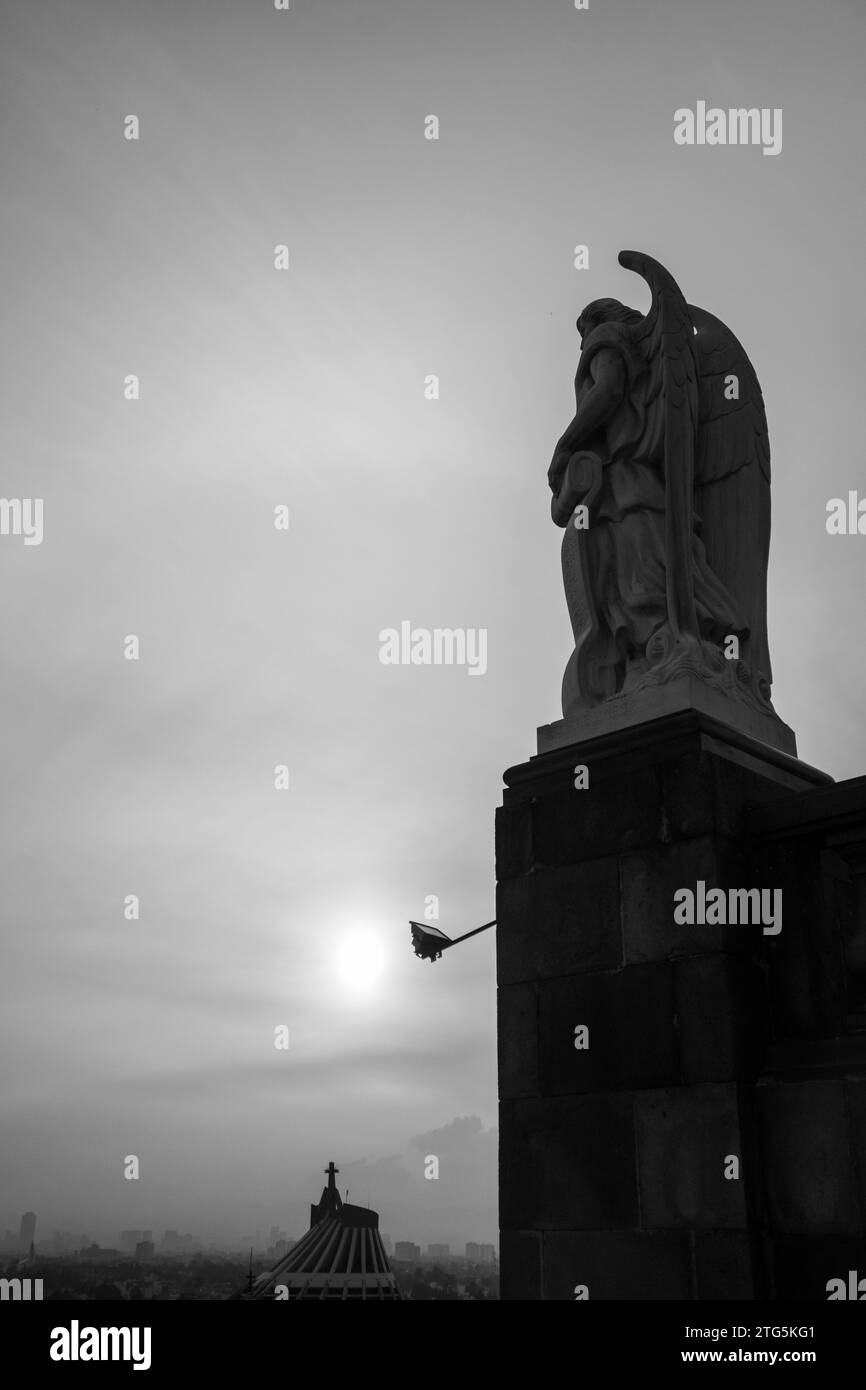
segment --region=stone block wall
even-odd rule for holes
[[[755,808],[789,801],[829,782],[823,775],[690,713],[545,755],[509,771],[496,828],[502,1298],[572,1300],[583,1285],[591,1299],[743,1299],[808,1296],[827,1265],[849,1258],[866,1230],[866,1068],[805,1080],[802,1058],[778,1054],[778,1047],[829,1044],[835,1066],[849,1006],[842,945],[851,909],[850,881],[835,859],[830,865],[816,838],[798,846],[756,840],[750,820]],[[754,926],[676,926],[674,892],[703,879],[708,887],[782,887],[784,927],[774,938]],[[589,770],[589,788],[576,790],[574,768],[581,763]],[[588,1047],[574,1046],[579,1028],[588,1028]]]

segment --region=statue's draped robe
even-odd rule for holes
[[[574,576],[575,556],[565,552],[578,545],[583,595],[571,608],[577,646],[563,692],[572,708],[606,699],[623,687],[628,663],[630,677],[638,678],[645,667],[644,650],[650,638],[667,624],[664,451],[664,410],[661,395],[649,401],[645,364],[631,341],[627,325],[608,321],[586,337],[575,382],[578,420],[581,401],[593,385],[592,362],[600,351],[617,353],[624,371],[625,387],[621,403],[612,417],[581,446],[599,455],[603,466],[602,484],[591,510],[588,530],[567,528],[562,563]],[[748,622],[732,596],[710,568],[699,536],[700,519],[695,516],[691,552],[695,607],[701,637],[720,645],[730,633],[743,639],[748,634]]]

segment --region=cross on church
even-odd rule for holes
[[[333,1161],[330,1161],[329,1166],[324,1171],[329,1177],[329,1188],[333,1188],[335,1184],[334,1180],[336,1175],[340,1170],[336,1168]]]

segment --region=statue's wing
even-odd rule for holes
[[[699,426],[695,475],[696,486],[719,479],[743,467],[755,465],[769,485],[770,479],[770,448],[763,396],[754,368],[738,339],[722,322],[709,312],[694,306],[687,306],[694,327],[699,374]],[[726,382],[732,375],[737,378],[738,399],[725,399]]]
[[[653,456],[663,457],[666,494],[666,555],[668,620],[675,636],[699,637],[695,607],[692,561],[694,466],[698,416],[698,374],[693,328],[684,296],[668,271],[652,258],[640,252],[622,251],[618,258],[621,265],[642,275],[653,294],[650,310],[641,323],[631,329],[632,339],[648,368],[646,403],[652,430],[663,430],[663,440],[654,440]]]
[[[770,446],[763,398],[757,376],[742,345],[725,324],[704,309],[688,306],[694,327],[699,373],[699,416],[695,476],[695,507],[709,565],[734,598],[749,621],[749,636],[741,655],[769,688],[772,679],[766,627],[766,587],[770,529]],[[736,377],[737,399],[727,399],[734,389],[731,377]]]

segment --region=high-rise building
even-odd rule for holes
[[[160,1245],[160,1251],[164,1254],[181,1254],[190,1252],[194,1246],[198,1246],[198,1239],[190,1233],[181,1233],[174,1229],[165,1229]],[[149,1239],[151,1234],[147,1232],[143,1235]]]
[[[465,1248],[465,1258],[473,1263],[490,1264],[495,1263],[495,1247],[491,1244],[468,1242]]]
[[[372,1210],[343,1203],[335,1184],[337,1170],[332,1161],[327,1169],[328,1183],[323,1190],[320,1202],[311,1206],[310,1229],[273,1267],[256,1278],[250,1274],[247,1286],[232,1297],[242,1300],[341,1300],[356,1299],[399,1300],[401,1296],[378,1230],[378,1214]]]
[[[430,1244],[427,1251],[428,1257],[439,1258],[450,1256],[450,1244]]]
[[[36,1217],[35,1213],[31,1212],[25,1212],[22,1216],[20,1225],[19,1240],[19,1251],[23,1254],[28,1254],[35,1239]]]
[[[496,1251],[494,1245],[489,1243],[483,1243],[479,1245],[480,1255],[480,1262],[493,1264],[496,1260]]]
[[[134,1254],[138,1244],[142,1242],[148,1242],[152,1240],[152,1232],[149,1230],[135,1230],[131,1229],[120,1232],[120,1238],[119,1242],[121,1250],[130,1254]]]
[[[395,1259],[403,1261],[416,1261],[420,1259],[421,1255],[421,1251],[420,1246],[411,1242],[400,1241],[396,1242],[394,1255]]]

